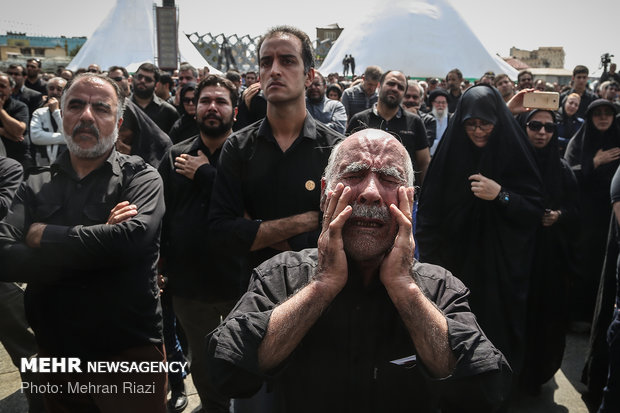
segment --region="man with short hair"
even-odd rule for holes
[[[223,392],[233,396],[252,394],[266,380],[280,408],[271,412],[354,412],[449,411],[470,412],[493,411],[507,395],[510,385],[510,369],[504,357],[489,341],[481,330],[467,303],[468,289],[445,269],[415,261],[411,217],[414,190],[413,168],[407,151],[394,137],[384,131],[366,129],[347,138],[334,149],[321,182],[323,221],[318,248],[280,254],[255,269],[249,289],[226,320],[209,336],[207,348],[211,375]]]
[[[457,104],[462,94],[461,85],[462,80],[463,82],[463,75],[461,71],[457,68],[450,70],[446,76],[446,86],[448,93],[448,112],[453,113],[456,109]],[[429,91],[429,97],[430,95],[430,89]]]
[[[15,99],[20,101],[26,104],[28,108],[29,116],[42,104],[42,93],[29,88],[25,86],[25,70],[23,66],[18,64],[10,64],[7,70],[7,74],[11,76],[14,81],[13,89],[11,96]]]
[[[588,87],[588,79],[589,71],[587,67],[582,65],[578,65],[574,67],[571,83],[572,81],[572,88],[561,95],[560,99],[562,108],[568,95],[575,92],[581,96],[581,100],[576,115],[577,116],[585,119],[588,106],[597,98],[590,90]]]
[[[403,110],[400,105],[408,87],[405,75],[399,71],[386,71],[380,79],[378,102],[370,109],[360,112],[351,118],[347,126],[347,135],[362,129],[373,128],[389,131],[403,143],[414,163],[414,169],[419,175],[419,181],[421,186],[430,160],[429,145],[425,128],[420,117]]]
[[[198,70],[190,64],[186,62],[182,62],[179,68],[178,75],[178,91],[180,91],[186,84],[191,82],[196,83],[199,81]],[[180,94],[176,93],[174,97],[174,106],[178,108],[181,107],[182,103],[180,100]],[[204,75],[205,77],[208,73],[208,70]]]
[[[529,89],[533,87],[533,75],[531,71],[527,70],[522,70],[518,73],[517,80],[517,90]]]
[[[448,125],[451,115],[448,110],[448,103],[449,93],[442,89],[435,89],[429,96],[429,102],[432,108],[431,112],[423,118],[427,133],[431,156],[433,156],[442,137]]]
[[[315,76],[312,82],[306,91],[306,108],[312,117],[326,125],[339,133],[344,133],[347,121],[346,111],[342,103],[336,100],[328,99],[325,93],[326,89],[326,83],[324,77],[317,71],[315,71]]]
[[[507,74],[501,73],[495,78],[494,85],[500,93],[503,99],[507,103],[515,94],[514,87],[514,83],[510,79],[510,78]]]
[[[237,88],[240,94],[243,91],[241,81],[241,76],[238,71],[232,70],[230,70],[226,72],[225,77],[233,83]]]
[[[175,98],[172,96],[171,91],[174,89],[175,83],[170,74],[164,73],[160,77],[155,86],[155,93],[159,98],[172,105],[174,105]]]
[[[100,66],[94,63],[89,65],[87,71],[90,73],[101,73],[101,69]]]
[[[42,94],[44,96],[47,92],[46,82],[43,79],[41,75],[41,61],[35,58],[27,59],[26,68],[26,78],[24,84],[25,86]]]
[[[209,220],[209,230],[214,243],[213,248],[224,256],[233,256],[246,259],[247,268],[241,274],[240,289],[246,290],[250,269],[283,250],[299,250],[316,245],[319,226],[320,179],[333,145],[343,136],[312,118],[306,110],[305,89],[314,80],[314,54],[311,41],[301,30],[288,26],[279,26],[268,31],[260,40],[257,48],[260,67],[260,83],[267,102],[266,118],[233,134],[225,143],[220,156],[217,179],[213,190]]]
[[[424,105],[424,98],[423,100],[424,91],[416,80],[408,80],[407,83],[408,86],[405,94],[403,98],[402,105],[404,109],[412,113],[420,115],[420,111],[422,110],[422,105]]]
[[[108,70],[108,76],[116,82],[120,87],[124,97],[129,97],[131,94],[129,83],[129,74],[126,68],[121,66],[111,66]]]
[[[165,412],[166,371],[99,373],[86,370],[86,361],[141,363],[165,363],[162,343],[161,314],[156,276],[161,221],[164,213],[163,193],[159,173],[139,158],[119,155],[114,148],[123,110],[123,97],[116,83],[101,74],[85,73],[67,84],[62,97],[63,127],[68,149],[49,167],[36,169],[19,189],[7,218],[0,223],[0,276],[3,280],[28,282],[25,301],[28,320],[35,333],[41,357],[79,357],[81,372],[60,372],[40,373],[41,384],[65,389],[59,393],[45,392],[43,396],[50,411],[134,411]],[[85,393],[67,391],[69,383],[77,383],[118,390]],[[149,392],[123,392],[126,381]]]
[[[200,130],[199,134],[170,148],[162,160],[159,170],[163,180],[166,205],[166,213],[163,220],[161,253],[163,266],[162,273],[168,281],[164,289],[171,293],[175,313],[187,337],[191,356],[192,378],[199,395],[204,411],[226,411],[230,401],[215,391],[208,377],[204,350],[204,337],[218,325],[221,319],[229,313],[239,296],[239,268],[234,275],[226,271],[239,266],[227,257],[214,253],[207,245],[207,222],[212,190],[217,172],[217,167],[222,147],[231,133],[238,97],[237,89],[230,81],[218,75],[209,75],[198,84],[195,94],[197,103],[196,118]],[[174,398],[175,384],[171,383]]]
[[[53,77],[47,84],[47,93],[48,99],[45,105],[34,112],[30,124],[30,136],[34,151],[35,157],[35,164],[39,166],[46,166],[52,164],[55,160],[66,148],[64,136],[62,132],[63,129],[60,108],[60,100],[67,81],[60,77]]]
[[[256,72],[254,71],[247,71],[245,77],[245,87],[246,89],[250,86],[258,81]]]
[[[362,81],[360,84],[344,90],[341,100],[345,108],[349,120],[356,114],[364,110],[371,108],[378,100],[377,87],[383,71],[377,66],[368,66],[362,76]]]
[[[29,141],[24,137],[29,119],[27,106],[22,102],[11,97],[11,91],[15,89],[15,81],[13,77],[7,74],[0,72],[0,131],[1,145],[0,150],[3,150],[5,156],[9,157],[19,162],[24,169],[32,165],[32,160],[29,151]]]
[[[179,115],[175,107],[166,102],[161,99],[154,93],[155,85],[160,80],[160,72],[158,68],[150,63],[144,63],[138,67],[138,69],[133,79],[134,93],[130,99],[135,103],[152,119],[163,132],[167,134],[173,125],[179,117]]]

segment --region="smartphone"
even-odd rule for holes
[[[523,100],[523,106],[527,108],[537,109],[556,110],[559,108],[559,102],[560,98],[559,93],[555,92],[536,92],[525,94]]]

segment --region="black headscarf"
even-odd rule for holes
[[[418,241],[422,260],[445,267],[463,280],[472,291],[471,306],[491,340],[508,358],[514,369],[518,370],[523,357],[522,348],[525,325],[525,313],[530,270],[533,254],[533,240],[543,212],[542,199],[542,181],[538,172],[532,148],[523,130],[513,117],[498,91],[488,85],[478,85],[467,90],[458,102],[455,112],[428,169],[422,190],[417,218],[416,237]],[[509,205],[474,197],[468,177],[478,172],[501,185],[510,195]],[[471,118],[477,118],[493,123],[494,128],[485,147],[477,148],[467,135],[462,122]]]
[[[184,108],[183,99],[188,91],[195,91],[197,87],[196,83],[194,82],[189,82],[182,86],[182,87],[180,91],[179,107],[177,109],[179,113],[181,116],[186,115],[188,115]]]
[[[560,158],[557,126],[552,137],[546,146],[542,148],[534,148],[535,159],[543,181],[545,190],[544,203],[544,207],[555,210],[559,208],[557,203],[563,196],[563,189],[560,184],[562,181],[562,162]],[[536,113],[543,112],[549,113],[551,117],[551,122],[554,123],[556,114],[550,110],[535,109],[527,114],[525,120],[524,129],[526,125]]]
[[[569,143],[566,151],[565,158],[575,173],[584,193],[601,192],[608,199],[611,180],[620,163],[618,160],[602,165],[595,169],[593,162],[594,157],[599,150],[607,150],[616,147],[620,147],[620,123],[616,117],[617,109],[613,103],[605,99],[597,99],[588,106],[585,122]],[[595,108],[606,106],[614,110],[613,124],[604,132],[599,131],[593,124],[592,117]]]

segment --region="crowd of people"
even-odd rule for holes
[[[584,376],[592,403],[602,413],[620,410],[619,362],[620,322],[615,279],[620,237],[620,120],[620,80],[614,64],[592,87],[586,66],[575,66],[570,85],[550,84],[523,69],[516,79],[489,71],[471,82],[456,67],[443,78],[413,79],[416,74],[370,66],[358,78],[349,55],[352,77],[317,72],[310,38],[298,29],[282,25],[267,32],[257,45],[258,70],[214,75],[185,63],[169,74],[147,61],[133,73],[118,65],[103,71],[96,63],[74,73],[60,66],[55,74],[43,74],[38,59],[11,65],[0,76],[0,276],[0,339],[17,367],[28,357],[77,357],[82,361],[187,362],[204,412],[305,412],[458,411],[506,411],[523,394],[536,395],[561,366],[568,330],[592,331]],[[182,412],[188,404],[185,382],[188,371],[21,373],[24,382],[62,386],[75,381],[100,386],[88,392],[26,392],[31,412],[101,411]],[[524,96],[540,91],[559,92],[559,109],[525,108]],[[152,392],[120,392],[113,387],[126,382],[152,387]]]

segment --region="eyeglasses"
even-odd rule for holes
[[[493,129],[494,125],[494,124],[488,122],[484,122],[476,123],[467,121],[464,123],[464,127],[467,132],[474,132],[478,127],[481,131],[485,132],[489,132]]]
[[[556,128],[556,124],[551,122],[547,122],[543,124],[542,122],[538,121],[531,121],[526,124],[526,125],[529,129],[536,132],[540,131],[544,126],[544,128],[546,133],[551,133],[555,132]]]
[[[117,82],[120,82],[124,80],[125,78],[123,76],[120,76],[116,77],[111,77],[111,79]]]
[[[598,109],[595,109],[592,114],[593,117],[612,117],[614,114],[613,110],[609,108],[602,108]]]
[[[94,69],[88,69],[88,72],[93,73],[98,73],[98,70],[93,68]]]
[[[19,76],[22,74],[18,72],[7,72],[8,75],[13,76]]]
[[[139,74],[136,76],[139,81],[143,81],[142,80],[146,83],[150,83],[154,81],[154,78],[147,76],[141,75],[143,74]]]
[[[185,104],[194,104],[194,102],[193,98],[183,98],[182,101]]]

